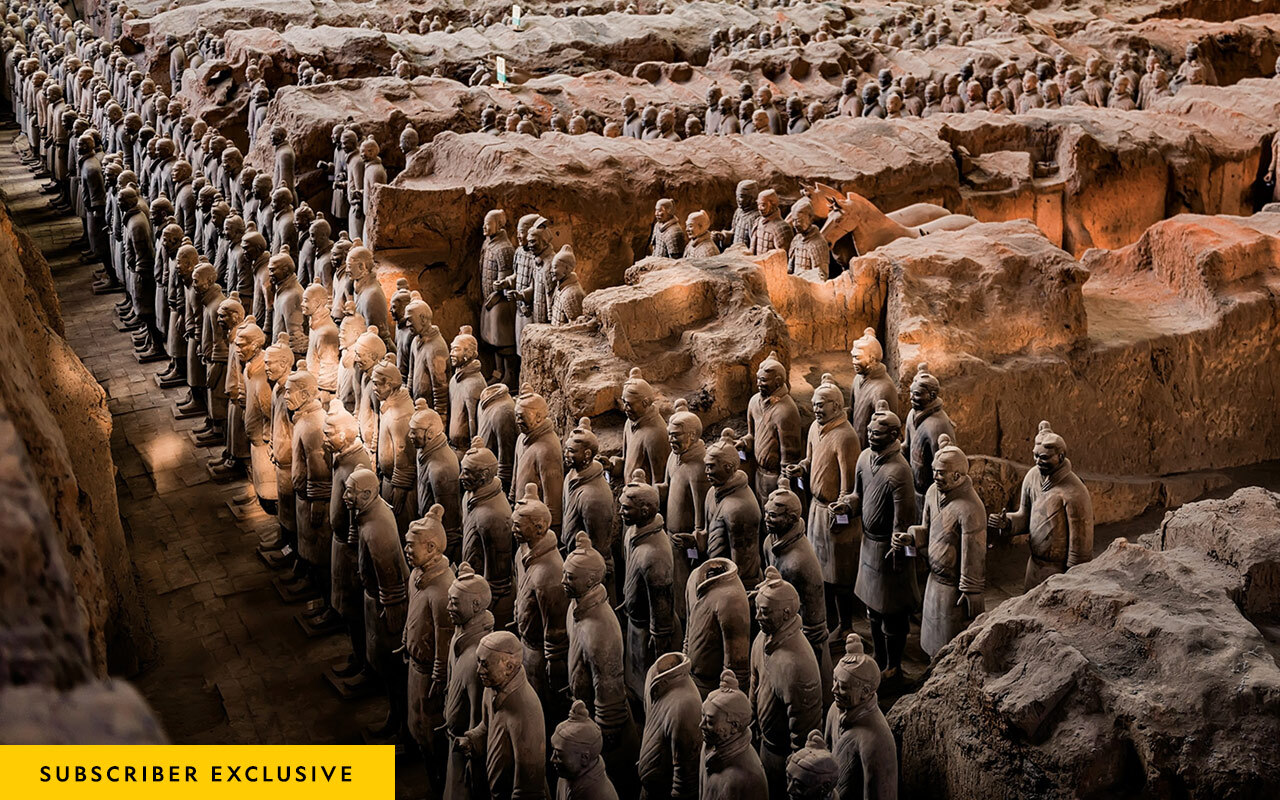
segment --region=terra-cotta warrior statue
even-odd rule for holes
[[[434,504],[422,518],[412,522],[406,535],[405,553],[410,566],[408,611],[403,636],[403,646],[409,665],[407,686],[408,728],[423,754],[429,777],[433,785],[443,787],[448,748],[444,736],[444,700],[448,677],[447,672],[449,645],[453,637],[454,624],[448,610],[450,589],[456,576],[444,554],[445,530],[442,521],[444,508]]]
[[[523,646],[523,661],[527,678],[543,701],[545,711],[550,711],[549,716],[561,717],[567,707],[569,645],[566,618],[569,603],[562,581],[564,564],[555,535],[550,529],[550,512],[539,498],[536,485],[529,484],[517,501],[511,516],[511,531],[518,546],[515,562],[516,579],[515,612],[516,629]]]
[[[827,747],[821,731],[815,730],[811,732],[804,748],[796,752],[789,758],[786,769],[786,787],[788,800],[832,800],[838,782],[839,772],[838,765],[833,755]]]
[[[623,607],[626,623],[626,654],[625,675],[629,691],[637,697],[645,697],[644,688],[648,670],[661,654],[677,650],[683,639],[683,630],[679,619],[674,614],[674,593],[684,589],[673,585],[673,555],[659,508],[658,490],[647,482],[643,471],[636,470],[619,495],[619,511],[625,526],[623,534],[625,545],[623,562],[626,567],[623,591]]]
[[[705,448],[704,469],[710,488],[705,498],[705,532],[694,532],[700,542],[705,538],[708,557],[731,558],[738,567],[740,579],[745,586],[754,586],[760,580],[760,534],[761,512],[759,503],[748,484],[746,473],[739,468],[740,458],[736,434],[732,429],[724,428],[720,438]]]
[[[551,762],[559,776],[557,797],[578,800],[617,800],[618,794],[605,770],[605,764],[600,755],[603,748],[603,738],[599,727],[590,717],[583,701],[575,700],[570,708],[568,718],[555,727],[550,739],[552,747]]]
[[[389,708],[386,721],[373,735],[382,738],[403,738],[407,715],[407,675],[404,662],[396,650],[401,646],[406,618],[409,569],[403,553],[394,515],[389,505],[380,497],[378,477],[369,469],[357,468],[347,480],[343,498],[350,509],[359,532],[358,566],[364,591],[364,615],[366,631],[366,659],[381,679],[388,694]]]
[[[764,558],[766,564],[775,568],[781,577],[794,587],[799,597],[803,634],[813,648],[819,667],[824,707],[830,703],[832,664],[828,638],[826,608],[821,566],[806,535],[801,500],[790,488],[788,479],[780,477],[777,488],[769,497],[764,508],[764,526],[767,534],[764,544]]]
[[[560,530],[564,479],[562,447],[550,419],[546,400],[526,384],[516,399],[515,416],[520,435],[517,441],[514,459],[514,477],[512,491],[531,483],[537,484],[552,515],[551,527],[555,530]]]
[[[861,447],[859,439],[845,413],[843,393],[830,374],[825,374],[815,390],[812,403],[815,419],[809,429],[805,460],[784,470],[792,487],[806,491],[810,494],[808,534],[821,568],[826,591],[827,623],[838,638],[851,631],[857,603],[853,592],[857,577],[860,521],[856,515],[836,512],[831,506],[853,489],[857,463]]]
[[[749,400],[747,412],[747,435],[738,440],[738,449],[754,462],[755,470],[753,485],[757,498],[763,501],[775,488],[785,466],[799,462],[804,457],[804,446],[799,411],[791,395],[787,372],[776,351],[771,351],[758,367],[756,375],[757,392]]]
[[[938,443],[941,436],[946,435],[954,442],[956,435],[954,426],[944,410],[940,396],[940,383],[936,377],[929,373],[927,363],[920,362],[910,388],[911,409],[906,418],[904,432],[904,448],[907,452],[913,475],[918,507],[922,506],[925,494],[934,481],[933,463],[935,454],[940,447]]]
[[[623,671],[623,642],[621,628],[602,582],[606,573],[605,559],[593,547],[587,534],[579,532],[575,548],[565,557],[562,582],[570,602],[567,620],[569,643],[569,684],[571,698],[584,702],[602,733],[609,772],[621,775],[634,768],[638,746],[638,736],[627,699]]]
[[[921,549],[928,560],[929,574],[924,596],[921,627],[921,648],[932,657],[984,609],[986,538],[986,517],[983,503],[974,489],[968,474],[969,464],[966,455],[943,433],[933,460],[934,481],[926,493],[920,524],[893,536],[895,549],[910,547]]]
[[[870,617],[875,658],[884,670],[886,679],[900,678],[902,653],[905,647],[910,615],[917,606],[919,599],[914,563],[892,550],[892,533],[906,531],[918,519],[911,469],[902,453],[900,421],[884,401],[879,401],[868,427],[868,447],[859,455],[853,491],[842,497],[833,508],[840,514],[860,514],[863,531],[855,595],[866,605]]]
[[[561,543],[566,553],[572,549],[573,535],[569,531],[587,533],[595,549],[606,559],[606,573],[604,581],[612,606],[616,599],[614,546],[616,522],[614,496],[605,476],[603,466],[597,458],[601,447],[588,418],[583,416],[577,426],[565,437],[562,456],[565,473],[562,510],[563,517]]]
[[[477,649],[478,673],[485,688],[480,723],[455,739],[454,746],[467,756],[483,754],[489,794],[492,798],[544,798],[547,794],[545,753],[546,735],[541,699],[527,680],[521,660],[522,645],[513,633],[496,630],[482,638]]]
[[[685,630],[684,652],[689,657],[693,679],[704,696],[717,685],[717,676],[725,669],[731,670],[746,683],[749,675],[750,639],[750,614],[748,596],[738,575],[736,566],[730,559],[714,558],[702,563],[690,575],[685,589],[688,614]]]
[[[637,770],[643,797],[691,800],[698,797],[700,754],[703,742],[701,726],[702,698],[691,676],[689,659],[682,652],[669,652],[659,657],[649,669],[645,681],[643,694],[645,721]]]
[[[449,645],[447,668],[448,681],[444,709],[445,729],[449,738],[449,753],[443,797],[470,800],[474,797],[487,797],[485,791],[479,790],[482,781],[468,779],[485,774],[485,759],[459,746],[459,739],[469,730],[478,726],[482,721],[484,688],[478,673],[477,650],[480,640],[493,630],[493,617],[488,609],[492,600],[488,583],[465,561],[458,565],[456,578],[449,589],[447,609],[454,627],[454,633]]]
[[[878,705],[877,691],[881,680],[880,666],[864,652],[861,637],[851,633],[846,639],[846,653],[834,668],[834,704],[828,709],[824,731],[827,745],[836,759],[839,772],[836,794],[837,798],[856,797],[896,800],[898,764],[895,739]]]
[[[448,444],[443,422],[437,413],[430,408],[426,400],[420,398],[415,403],[409,426],[409,441],[415,452],[416,476],[417,516],[422,517],[434,504],[443,507],[442,523],[446,534],[445,554],[451,562],[457,562],[461,557],[462,528],[461,521],[460,462],[458,455]]]
[[[1092,560],[1094,519],[1089,491],[1073,470],[1064,439],[1052,430],[1048,421],[1041,421],[1033,452],[1036,466],[1027,472],[1022,483],[1017,511],[1007,515],[1003,510],[990,516],[988,524],[1000,535],[1013,536],[1029,533],[1030,554],[1024,581],[1025,589],[1031,589],[1052,575],[1064,572],[1071,567]]]
[[[511,529],[512,508],[497,476],[498,464],[496,456],[477,438],[461,460],[460,482],[465,493],[463,500],[463,529],[462,558],[487,579],[492,595],[492,609],[496,626],[502,629],[509,627],[513,619],[513,596],[512,571],[514,544]]]
[[[704,739],[699,796],[701,800],[759,800],[768,782],[758,754],[752,746],[752,707],[750,699],[739,689],[740,683],[733,671],[727,669],[721,674],[717,688],[709,693],[703,703],[701,727]]]
[[[794,587],[783,579],[775,567],[769,567],[755,593],[756,617],[760,627],[750,655],[750,693],[759,739],[759,754],[767,778],[769,795],[778,798],[785,794],[787,761],[792,754],[804,746],[809,732],[819,727],[822,721],[822,696],[818,665],[813,649],[803,635],[799,596]]]

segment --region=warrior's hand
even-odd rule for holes
[[[907,547],[914,546],[915,542],[914,536],[909,532],[894,532],[891,536],[891,546],[893,550],[898,551],[902,550]]]
[[[989,530],[1001,534],[1005,533],[1010,529],[1011,525],[1006,512],[1002,510],[998,513],[989,515],[987,525]]]

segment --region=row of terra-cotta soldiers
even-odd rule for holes
[[[787,759],[825,759],[807,741],[834,691],[825,744],[835,748],[835,774],[891,782],[894,760],[873,757],[891,744],[878,713],[867,714],[881,670],[895,677],[904,640],[903,587],[915,588],[907,548],[919,545],[931,562],[924,623],[945,641],[980,607],[984,522],[961,454],[938,435],[931,441],[941,478],[920,480],[903,457],[891,381],[876,415],[873,387],[887,379],[872,335],[856,347],[855,424],[849,424],[840,388],[826,380],[815,395],[815,423],[802,457],[783,455],[784,439],[798,449],[799,416],[784,434],[776,408],[793,411],[781,363],[766,359],[746,436],[726,435],[704,448],[700,421],[679,402],[669,421],[657,415],[652,388],[634,374],[622,393],[628,419],[625,452],[605,468],[587,421],[560,443],[548,420],[545,401],[530,391],[513,400],[502,384],[479,388],[474,427],[465,401],[450,408],[429,379],[411,399],[416,348],[436,340],[425,304],[410,295],[404,312],[427,313],[426,334],[410,326],[409,348],[363,324],[389,315],[366,249],[352,246],[343,258],[354,306],[339,331],[324,284],[299,292],[287,252],[267,259],[278,303],[300,293],[312,324],[300,342],[284,319],[276,344],[221,291],[216,268],[168,225],[158,236],[115,238],[131,271],[149,243],[165,273],[184,276],[182,312],[201,317],[197,330],[180,323],[206,372],[205,408],[212,426],[218,403],[242,419],[255,486],[268,499],[274,479],[283,542],[296,542],[298,574],[321,585],[331,608],[352,630],[353,656],[347,674],[376,669],[391,694],[390,733],[406,716],[438,779],[480,768],[496,794],[545,784],[545,733],[571,697],[584,703],[559,743],[588,739],[578,774],[554,756],[562,775],[601,783],[599,748],[637,760],[655,795],[666,780],[716,796],[768,780],[777,797],[786,792]],[[1089,557],[1087,495],[1072,474],[1060,439],[1044,429],[1019,512],[989,522],[1032,532],[1031,581]],[[828,617],[838,640],[850,632],[856,596],[869,606],[876,662],[865,657],[855,636],[841,670],[829,669]],[[475,339],[464,330],[453,343],[451,388],[477,376]],[[475,672],[453,663],[470,622],[482,633],[488,610],[499,630],[514,625],[517,633],[474,638]],[[689,691],[684,715],[656,707],[655,680],[672,672]],[[467,416],[467,434],[482,433],[486,408],[491,429],[458,459],[444,428]],[[128,181],[114,193],[129,223],[144,219],[136,185]],[[467,618],[447,596],[482,581],[484,588]],[[907,423],[908,454],[931,416],[914,407]],[[675,718],[705,745],[701,760],[687,740],[677,744]],[[230,379],[242,382],[219,399],[209,369]],[[123,319],[141,319],[135,280]],[[616,505],[607,477],[631,476]],[[507,453],[511,462],[513,509],[502,486]],[[948,456],[957,501],[944,492]],[[749,649],[752,604],[761,633]],[[627,527],[624,537],[613,537],[615,509]],[[915,520],[919,488],[925,492],[922,525]],[[620,596],[627,637],[612,606]],[[956,604],[928,602],[948,590]],[[225,426],[235,450],[235,419]],[[452,737],[438,742],[439,720]],[[798,489],[776,484],[780,472]]]

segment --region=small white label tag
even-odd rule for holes
[[[849,523],[849,519],[848,515],[840,514],[836,516],[836,523],[840,525],[846,525]]]
[[[289,545],[285,545],[281,550],[282,555],[287,556],[293,553],[293,548]]]
[[[738,453],[738,457],[741,462],[747,462],[747,455],[745,451],[739,449]]]

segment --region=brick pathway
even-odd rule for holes
[[[112,442],[120,507],[141,590],[158,644],[158,659],[133,680],[160,716],[175,743],[359,743],[361,727],[382,721],[386,703],[378,698],[342,702],[321,678],[326,666],[344,659],[348,651],[346,636],[307,639],[292,619],[302,606],[284,606],[270,582],[275,575],[254,554],[260,538],[273,530],[275,523],[252,501],[244,518],[238,521],[229,504],[246,490],[244,482],[212,483],[204,465],[215,451],[195,445],[189,432],[200,420],[175,421],[171,409],[186,389],[160,390],[152,379],[160,364],[137,364],[127,335],[116,330],[112,308],[121,295],[94,296],[89,289],[96,266],[83,265],[67,245],[80,235],[80,221],[52,211],[15,150],[16,127],[0,128],[0,185],[15,221],[33,237],[48,259],[61,302],[68,341],[107,392],[114,423]],[[425,797],[425,776],[415,764],[399,768],[400,798]]]

